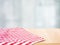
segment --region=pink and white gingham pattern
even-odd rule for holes
[[[2,29],[1,27],[0,32],[0,45],[31,45],[36,42],[40,42],[45,40],[43,39],[45,38],[39,37],[38,36],[31,33],[22,28],[12,28],[8,29],[6,28]]]

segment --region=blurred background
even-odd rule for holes
[[[9,28],[18,27],[31,28],[60,28],[60,0],[0,0],[0,27],[2,28],[6,27]]]

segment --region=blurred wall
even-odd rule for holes
[[[55,27],[59,28],[60,26],[60,19],[58,18],[60,18],[59,14],[60,16],[59,12],[60,14],[59,8],[60,10],[59,0],[0,0],[0,27],[18,27],[31,28],[57,28]]]

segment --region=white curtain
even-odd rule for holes
[[[57,17],[58,13],[56,12],[60,12],[57,10],[59,10],[58,6],[60,5],[58,4],[57,4],[59,1],[56,2],[56,0],[0,0],[0,27],[10,27],[8,28],[14,27],[18,27],[31,28],[54,28],[59,27],[59,24],[57,24],[59,19],[57,19],[58,15]]]

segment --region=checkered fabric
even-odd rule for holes
[[[11,29],[3,28],[4,29],[0,28],[0,45],[32,45],[34,43],[44,41],[44,38],[40,37],[38,37],[38,36],[31,33],[22,28],[9,28]]]

